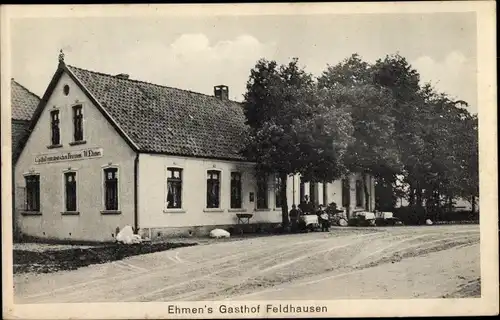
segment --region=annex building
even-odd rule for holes
[[[67,65],[61,55],[56,72],[35,111],[29,127],[30,134],[15,165],[15,212],[19,229],[26,235],[45,238],[108,241],[115,237],[117,229],[129,225],[143,235],[152,238],[183,235],[205,234],[216,226],[223,227],[237,223],[236,213],[251,213],[250,223],[281,223],[280,179],[274,176],[264,178],[256,176],[254,165],[239,154],[241,134],[245,126],[245,118],[241,104],[228,99],[228,86],[214,86],[214,96],[129,79],[127,74],[109,75]],[[345,179],[326,184],[301,182],[299,176],[289,177],[287,195],[289,206],[293,203],[298,204],[303,196],[308,195],[313,202],[324,204],[333,202],[353,210],[364,207],[364,192],[359,174],[353,174]],[[374,209],[374,180],[369,176],[370,211]]]

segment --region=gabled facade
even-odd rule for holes
[[[16,213],[21,231],[25,234],[38,237],[81,240],[113,240],[118,229],[130,224],[142,234],[152,238],[184,234],[204,234],[216,226],[227,226],[237,223],[236,213],[252,213],[251,223],[278,223],[282,220],[278,190],[280,181],[273,176],[260,179],[255,174],[254,165],[239,154],[245,121],[241,105],[228,99],[228,87],[216,85],[214,97],[206,95],[129,79],[126,74],[110,75],[65,65],[62,57],[30,125],[30,135],[21,153],[15,169]],[[353,209],[364,204],[362,191],[355,187],[360,175],[351,175],[343,186],[340,180],[328,185],[301,183],[299,177],[289,177],[287,194],[289,205],[300,203],[300,197],[310,194],[312,200],[318,203],[343,203]],[[370,177],[370,191],[373,195],[374,183]]]

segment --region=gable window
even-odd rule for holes
[[[267,209],[268,207],[268,193],[267,176],[262,176],[257,179],[257,209]]]
[[[40,211],[40,182],[39,175],[29,175],[25,176],[26,188],[26,211]]]
[[[182,168],[172,168],[168,167],[167,170],[167,209],[174,208],[182,208]]]
[[[50,112],[51,120],[51,143],[53,146],[58,145],[60,145],[60,133],[59,122],[60,124],[59,115],[59,110],[54,110]]]
[[[350,206],[350,189],[349,180],[348,178],[344,178],[343,180],[342,178],[342,205],[345,209],[346,208]]]
[[[77,106],[73,106],[73,124],[74,130],[73,128],[74,134],[74,141],[76,142],[83,141],[83,120],[82,105],[75,105]]]
[[[363,205],[363,194],[362,181],[360,180],[356,180],[356,206],[358,207],[362,207]]]
[[[76,211],[77,211],[77,191],[76,176],[76,172],[67,172],[64,174],[65,180],[65,211],[69,212]]]
[[[209,170],[207,173],[207,208],[219,208],[220,204],[220,171],[214,170]]]
[[[230,204],[231,208],[236,208],[234,209],[241,208],[242,206],[242,190],[241,177],[241,173],[239,172],[231,172],[231,195]]]
[[[114,211],[118,210],[118,168],[107,168],[102,171],[104,171],[104,190],[105,210]]]
[[[282,182],[280,177],[278,176],[280,175],[276,175],[275,178],[275,207],[277,208],[281,208],[282,204],[281,190],[282,186]]]

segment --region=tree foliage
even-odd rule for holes
[[[430,212],[439,211],[445,201],[450,206],[454,198],[461,197],[474,201],[479,194],[478,163],[478,119],[462,106],[467,103],[461,100],[456,101],[445,94],[437,91],[429,83],[421,84],[419,72],[401,55],[388,55],[372,63],[364,62],[359,55],[355,54],[335,65],[329,65],[317,79],[300,67],[296,58],[283,66],[274,61],[259,60],[251,71],[244,100],[244,108],[249,130],[245,134],[245,154],[256,162],[258,171],[278,174],[284,181],[288,175],[299,173],[307,181],[317,182],[332,181],[347,172],[359,172],[373,175],[378,178],[381,194],[377,199],[380,207],[393,206],[397,196],[403,194],[408,198],[410,205],[426,209]],[[286,183],[282,183],[282,197],[284,201],[282,222],[287,223]],[[368,190],[365,184],[365,193],[368,207]],[[399,179],[408,187],[402,188]]]
[[[286,180],[289,175],[300,173],[304,179],[311,181],[331,181],[338,177],[344,170],[342,158],[351,135],[349,114],[343,110],[334,107],[328,93],[318,91],[316,83],[312,76],[299,67],[298,60],[294,59],[286,65],[279,65],[275,62],[261,59],[251,71],[243,104],[249,130],[245,134],[245,147],[243,152],[257,163],[257,172],[277,174],[282,180],[281,186],[283,224],[288,224],[288,209],[286,195]]]

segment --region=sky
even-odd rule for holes
[[[260,57],[285,63],[296,56],[307,71],[318,77],[328,65],[334,65],[356,52],[365,60],[371,62],[390,54],[398,53],[406,58],[420,74],[422,82],[430,82],[440,91],[469,103],[471,112],[477,113],[477,88],[476,13],[425,13],[399,14],[353,14],[237,16],[159,17],[139,18],[135,17],[99,18],[31,18],[13,19],[11,24],[12,62],[12,77],[38,95],[43,95],[57,67],[59,49],[64,50],[66,63],[81,68],[112,74],[127,73],[131,78],[212,95],[214,85],[228,84],[230,98],[241,102],[251,69]]]

